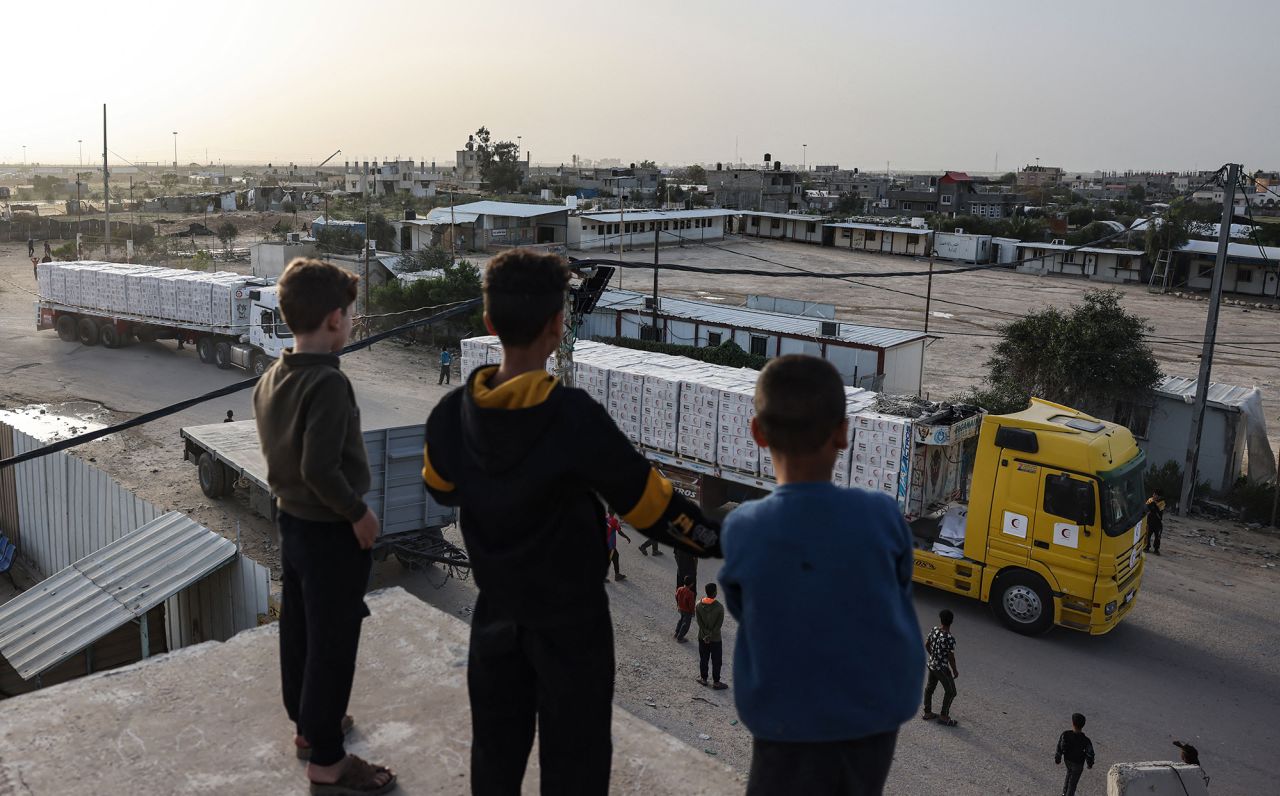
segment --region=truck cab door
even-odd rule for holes
[[[1031,524],[1035,517],[1039,488],[1039,465],[1016,461],[1013,451],[1001,450],[988,523],[988,538],[987,563],[996,571],[1005,565],[1016,564],[1025,565],[1029,558],[1033,538]]]
[[[1101,544],[1096,484],[1093,480],[1041,466],[1042,473],[1040,505],[1033,524],[1034,533],[1032,558],[1048,568],[1067,602],[1073,597],[1080,598],[1075,602],[1089,604],[1093,597],[1098,571],[1098,560]]]
[[[272,315],[271,311],[260,304],[253,304],[250,311],[250,321],[249,340],[250,344],[265,350],[268,346],[269,331]]]

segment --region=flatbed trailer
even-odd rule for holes
[[[373,553],[381,561],[391,554],[411,570],[430,563],[459,568],[470,567],[465,552],[445,539],[442,528],[457,521],[457,510],[437,504],[427,492],[421,478],[424,430],[421,424],[364,431],[373,485],[363,499],[381,520],[381,529]],[[181,428],[185,459],[196,464],[201,490],[212,499],[220,499],[236,488],[245,489],[252,510],[274,522],[276,509],[267,481],[267,466],[261,451],[255,421],[235,421]]]

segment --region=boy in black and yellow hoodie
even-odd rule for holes
[[[559,256],[517,249],[500,254],[487,267],[483,283],[486,325],[503,343],[502,364],[478,368],[433,410],[427,422],[423,478],[436,500],[462,508],[460,525],[479,591],[472,622],[468,682],[473,722],[472,793],[519,793],[536,726],[539,732],[542,793],[606,794],[612,749],[610,730],[614,669],[612,628],[602,576],[607,560],[605,536],[599,532],[604,500],[643,534],[704,556],[719,556],[718,526],[707,521],[630,443],[601,406],[583,391],[564,387],[544,367],[562,339],[569,270]]]

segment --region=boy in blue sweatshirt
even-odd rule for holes
[[[891,496],[831,484],[833,464],[846,442],[845,394],[840,376],[830,363],[810,356],[790,355],[773,358],[758,377],[752,433],[758,444],[771,450],[779,486],[769,497],[742,505],[727,517],[721,538],[726,563],[719,575],[729,612],[739,621],[734,661],[736,702],[741,719],[753,734],[753,753],[747,795],[802,793],[881,794],[891,766],[898,729],[917,710],[924,669],[922,641],[912,602],[913,549],[909,530]],[[812,677],[816,661],[829,676]]]

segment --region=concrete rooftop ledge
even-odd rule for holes
[[[5,701],[0,706],[0,794],[247,794],[306,793],[304,765],[292,755],[292,730],[279,699],[277,626],[269,625],[242,633],[225,643],[212,642]],[[367,596],[372,615],[365,623],[350,711],[357,721],[347,748],[363,757],[390,765],[398,774],[401,794],[469,794],[470,719],[465,678],[469,627],[394,587]],[[743,791],[740,777],[719,762],[615,706],[612,794],[729,794]],[[538,768],[535,748],[524,792],[538,793]]]

